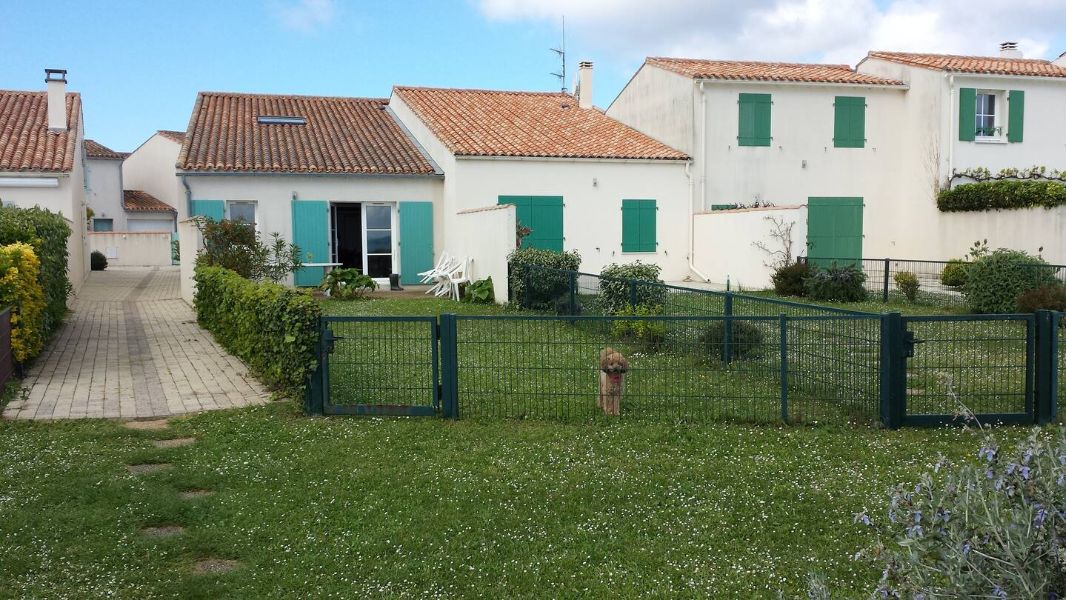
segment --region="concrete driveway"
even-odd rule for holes
[[[178,267],[112,269],[92,273],[71,305],[72,311],[63,326],[31,368],[23,384],[29,393],[16,398],[4,409],[4,417],[22,419],[115,418],[148,418],[264,403],[270,399],[265,389],[249,374],[246,366],[215,343],[210,334],[197,326],[192,309],[180,299]]]

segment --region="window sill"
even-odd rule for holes
[[[1002,138],[984,138],[976,137],[974,141],[975,143],[986,144],[1008,144],[1007,140]]]

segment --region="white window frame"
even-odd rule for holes
[[[384,256],[384,253],[370,253],[367,238],[368,229],[367,224],[367,207],[386,207],[390,209],[390,248],[391,266],[390,273],[396,273],[398,265],[398,217],[395,203],[379,202],[363,202],[361,212],[361,229],[363,252],[363,274],[369,274],[369,256]],[[374,281],[380,284],[388,283],[388,277],[383,278],[377,277]]]
[[[231,209],[232,205],[237,204],[245,205],[248,204],[252,205],[253,209],[254,220],[252,224],[251,224],[256,231],[259,231],[259,221],[258,202],[254,200],[227,200],[225,208],[225,218],[232,220],[232,213]]]
[[[977,89],[976,91],[975,112],[975,141],[996,142],[1001,142],[1005,140],[1005,129],[1006,93],[1004,90]],[[993,118],[994,135],[982,135],[977,129],[977,120],[982,116],[990,116],[986,113],[980,112],[980,96],[990,96],[994,98],[994,109],[991,115]]]

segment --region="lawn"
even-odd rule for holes
[[[132,431],[113,422],[29,423],[0,420],[0,597],[241,598],[322,597],[707,597],[795,597],[803,594],[808,572],[823,573],[840,597],[859,597],[872,587],[880,570],[850,559],[868,540],[852,515],[865,509],[883,515],[887,487],[915,482],[939,455],[974,459],[979,434],[958,429],[882,431],[869,428],[712,425],[699,427],[630,421],[590,424],[464,420],[301,417],[293,403],[286,401],[255,408],[209,413],[173,421],[166,431]],[[208,557],[237,560],[236,571],[211,575],[193,574],[193,562]],[[168,471],[131,476],[125,465],[144,462],[172,464]],[[156,450],[152,439],[195,436],[195,445]],[[140,531],[145,526],[184,526],[174,538],[149,537]],[[185,501],[178,493],[195,489],[211,490],[214,495]],[[998,429],[1001,439],[1019,440],[1026,429]]]

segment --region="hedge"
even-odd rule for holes
[[[1066,205],[1066,184],[1052,181],[1020,180],[997,180],[959,185],[951,189],[942,190],[938,195],[937,204],[939,209],[945,212],[968,211],[982,211],[1004,209],[1014,209],[1038,207],[1049,208]]]
[[[667,292],[661,285],[635,285],[634,290],[637,297],[631,298],[630,281],[644,281],[660,284],[664,283],[659,277],[662,267],[637,260],[633,263],[625,264],[610,264],[601,269],[600,291],[599,296],[600,308],[607,315],[620,314],[624,311],[632,308],[631,301],[635,300],[636,307],[644,307],[657,314],[665,301]]]
[[[38,356],[43,347],[45,339],[43,329],[45,303],[43,289],[40,283],[40,263],[33,249],[29,244],[19,242],[0,247],[0,306],[11,306],[11,348],[14,358],[18,363],[23,364]]]
[[[508,256],[509,286],[511,301],[536,310],[554,310],[556,301],[569,291],[570,280],[568,275],[556,271],[577,271],[581,263],[581,257],[577,251],[558,252],[533,248],[517,248]],[[526,290],[527,274],[531,289]],[[540,271],[534,267],[545,267]]]
[[[200,265],[195,268],[196,295],[194,301],[198,323],[210,332],[223,347],[245,361],[264,383],[295,397],[301,397],[308,378],[317,366],[316,346],[319,338],[318,324],[321,313],[319,304],[306,292],[267,282],[252,282],[227,269]]]
[[[67,298],[72,288],[67,273],[67,245],[71,230],[65,218],[60,214],[35,207],[27,209],[9,206],[0,207],[0,246],[21,242],[31,245],[40,264],[39,281],[43,290],[45,303],[42,326],[42,338],[47,339],[62,323],[67,311]]]

